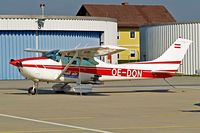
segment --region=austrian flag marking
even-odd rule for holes
[[[181,44],[174,44],[174,48],[181,48]]]

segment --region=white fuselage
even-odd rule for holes
[[[118,65],[108,64],[101,61],[95,58],[95,61],[99,62],[98,63],[98,65],[94,66],[82,66],[72,65],[66,70],[65,74],[58,79],[57,78],[60,74],[64,68],[64,66],[61,61],[57,62],[51,59],[38,57],[38,58],[31,59],[33,58],[28,58],[21,61],[23,67],[18,67],[20,70],[21,74],[25,77],[34,81],[55,82],[76,82],[81,79],[81,82],[88,83],[86,82],[91,81],[95,74],[96,75],[100,75],[102,76],[98,79],[103,81],[108,80],[118,80],[133,79],[150,78],[154,78],[153,71],[160,71],[175,72],[177,67],[178,66],[180,62],[175,61],[165,62],[149,62],[130,64],[124,64]]]

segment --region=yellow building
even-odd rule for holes
[[[118,46],[124,47],[128,49],[127,50],[119,53],[118,56],[118,63],[125,63],[130,62],[139,61],[140,57],[140,39],[139,28],[118,28],[118,37],[117,35],[118,42]]]
[[[89,4],[84,4],[79,10],[77,14],[77,16],[84,16],[105,17],[116,18],[118,25],[118,37],[117,35],[118,42],[118,46],[121,46],[127,48],[127,50],[118,54],[118,63],[126,63],[130,62],[139,61],[140,59],[140,47],[140,32],[139,28],[141,25],[150,24],[167,23],[172,22],[176,22],[172,15],[169,12],[164,6],[160,5],[130,5],[127,3],[123,3],[120,5],[111,5]]]

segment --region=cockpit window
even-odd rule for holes
[[[55,61],[59,62],[61,58],[61,56],[59,52],[59,50],[53,50],[51,51],[50,51],[42,55],[44,57],[46,57]]]
[[[61,60],[63,64],[68,64],[73,57],[71,56],[67,56],[61,57],[61,53],[60,55],[59,50],[53,50],[51,51],[50,51],[42,55],[44,57],[46,57],[55,61],[59,62]],[[77,57],[72,63],[72,65],[76,65],[89,66],[93,66],[98,65],[98,61],[97,63],[93,58],[84,58],[83,57],[82,62],[80,61],[80,57]],[[81,62],[81,64],[79,63]]]

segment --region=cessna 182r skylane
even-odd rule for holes
[[[53,51],[41,50],[27,49],[24,51],[33,52],[37,52],[42,53],[41,57],[26,58],[17,60],[11,59],[9,63],[17,67],[19,71],[24,77],[33,81],[34,85],[28,89],[28,93],[35,94],[38,87],[38,82],[49,82],[60,83],[51,87],[56,91],[65,91],[63,92],[73,91],[77,93],[88,92],[92,90],[92,86],[87,84],[97,84],[102,81],[111,80],[122,80],[154,78],[166,78],[171,77],[175,75],[182,60],[192,41],[186,39],[178,38],[168,49],[165,53],[158,58],[152,61],[140,62],[129,64],[117,64],[119,65],[109,64],[104,62],[94,57],[114,54],[122,51],[126,49],[125,48],[114,46],[110,46],[106,45],[97,47],[86,48],[82,48],[69,50],[51,50]],[[76,86],[69,86],[68,83],[76,83]]]

